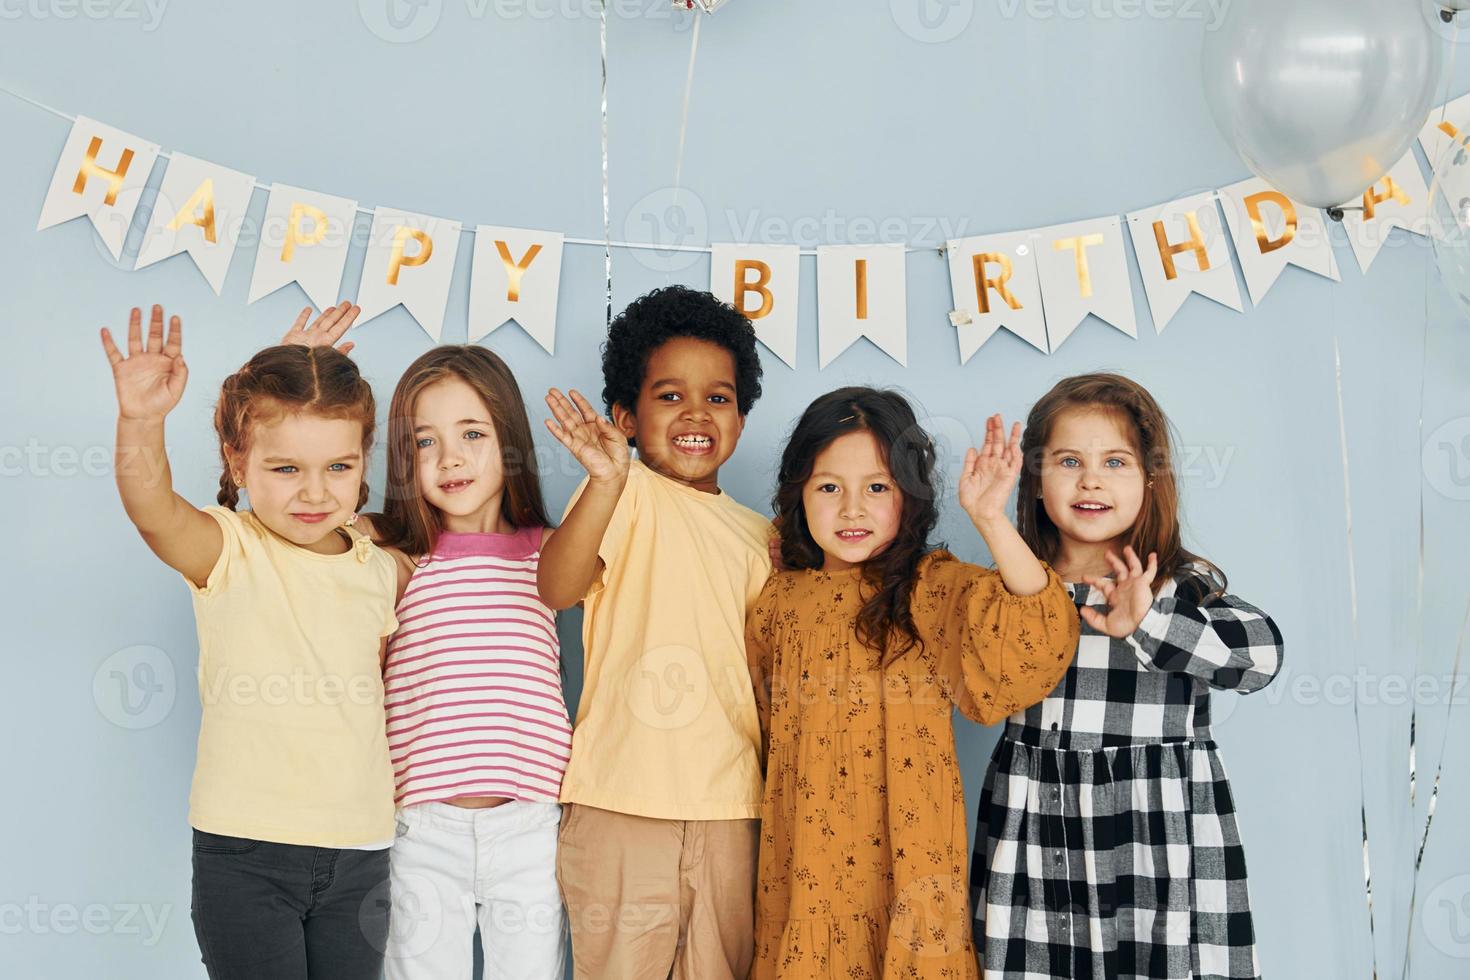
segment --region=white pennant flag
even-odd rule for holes
[[[950,319],[958,334],[961,363],[966,363],[993,334],[1002,327],[1022,338],[1044,353],[1050,353],[1031,231],[950,240],[946,246],[950,274],[953,306]]]
[[[1452,142],[1459,140],[1463,149],[1465,139],[1469,134],[1461,134],[1461,128],[1470,123],[1470,94],[1451,101],[1443,107],[1436,107],[1431,111],[1428,122],[1422,127],[1418,139],[1432,170],[1438,167]]]
[[[1162,333],[1193,291],[1239,312],[1244,311],[1226,237],[1212,191],[1128,214],[1127,218],[1147,296],[1157,332]]]
[[[174,151],[171,157],[151,213],[135,268],[140,269],[186,251],[216,294],[220,294],[255,185],[255,177]]]
[[[1289,263],[1335,281],[1341,280],[1322,210],[1294,202],[1259,178],[1254,177],[1220,189],[1219,195],[1253,303],[1259,305]]]
[[[357,201],[277,183],[271,188],[263,221],[247,302],[252,303],[292,282],[297,282],[317,309],[324,309],[337,303],[356,215]]]
[[[798,328],[799,269],[800,251],[797,245],[749,245],[714,243],[712,247],[711,292],[721,301],[731,304],[751,321],[758,339],[792,369],[796,368]]]
[[[473,343],[513,319],[550,354],[554,354],[557,310],[564,235],[559,232],[482,225],[476,227],[472,257],[468,340]]]
[[[1389,239],[1394,228],[1401,228],[1417,235],[1428,235],[1428,187],[1411,149],[1380,181],[1365,192],[1361,204],[1362,210],[1345,210],[1342,223],[1360,268],[1366,274]]]
[[[54,171],[37,226],[38,231],[84,215],[89,217],[114,259],[120,259],[128,230],[159,150],[157,145],[80,115],[74,123]]]
[[[839,355],[859,339],[865,337],[903,366],[907,366],[905,247],[901,244],[819,246],[817,253],[819,368],[825,368]]]
[[[1121,221],[1116,215],[1065,224],[1035,230],[1036,262],[1040,278],[1050,349],[1054,352],[1067,340],[1088,315],[1094,315],[1131,337],[1137,338],[1137,322]]]
[[[360,322],[366,322],[401,303],[437,344],[440,338],[461,228],[458,221],[379,207],[375,209],[357,302],[362,310]]]

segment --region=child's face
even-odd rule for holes
[[[445,527],[450,530],[478,530],[486,517],[498,519],[504,482],[504,474],[501,450],[488,408],[474,389],[460,378],[448,378],[422,389],[416,400],[413,417],[418,493],[444,516]]]
[[[810,533],[825,555],[824,571],[840,571],[869,560],[887,548],[897,535],[904,499],[883,458],[877,441],[868,431],[855,431],[842,436],[817,455],[812,472],[803,489],[803,504]]]
[[[233,460],[236,480],[244,483],[251,511],[272,531],[293,544],[315,551],[330,553],[342,551],[341,538],[333,532],[354,513],[363,477],[362,424],[357,421],[294,413],[254,425],[250,435],[251,443],[243,460]]]
[[[711,342],[683,337],[668,340],[650,353],[636,406],[630,412],[625,406],[613,405],[614,422],[625,435],[636,438],[639,458],[652,469],[669,478],[707,492],[718,492],[718,469],[732,455],[745,424],[737,406],[735,359],[729,351]]]
[[[1041,487],[1044,508],[1064,539],[1077,543],[1098,544],[1114,542],[1131,530],[1140,513],[1147,476],[1131,436],[1114,414],[1093,409],[1072,409],[1061,414],[1054,423],[1042,462]]]

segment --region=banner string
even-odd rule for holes
[[[602,41],[603,77],[602,86],[603,200],[604,236],[600,238],[563,237],[564,244],[599,247],[608,250],[615,248],[667,252],[672,251],[711,254],[711,245],[687,245],[629,241],[612,239],[610,235],[610,207],[608,195],[606,66],[606,40],[605,32]],[[77,116],[17,92],[8,87],[0,86],[0,92],[65,120],[76,122]],[[905,253],[942,252],[943,248],[933,245],[905,245]],[[253,178],[255,189],[270,191],[274,185],[270,183]],[[374,215],[375,209],[358,204],[356,208],[357,214]],[[461,234],[474,234],[474,225],[462,223]],[[170,151],[161,149],[157,156],[167,160],[173,158]],[[817,249],[800,249],[800,255],[815,256]],[[612,279],[610,252],[607,259],[608,280]]]

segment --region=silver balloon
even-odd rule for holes
[[[1224,137],[1253,172],[1293,199],[1312,206],[1329,207],[1352,202],[1402,158],[1426,119],[1440,81],[1443,45],[1431,26],[1431,13],[1417,0],[1234,0],[1218,28],[1207,33],[1203,56],[1205,91],[1212,113]]]

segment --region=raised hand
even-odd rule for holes
[[[1114,572],[1114,579],[1083,577],[1085,583],[1102,591],[1107,607],[1105,612],[1090,606],[1081,607],[1080,613],[1083,620],[1095,630],[1116,638],[1125,638],[1133,634],[1153,604],[1154,599],[1152,584],[1157,573],[1157,553],[1151,553],[1146,567],[1141,564],[1135,551],[1130,546],[1125,548],[1123,560],[1112,552],[1107,552],[1107,559]]]
[[[1008,442],[1002,417],[997,413],[987,419],[985,440],[981,449],[968,449],[957,490],[960,504],[977,526],[1005,519],[1005,506],[1018,481],[1022,462],[1020,449],[1021,423],[1014,423]]]
[[[182,325],[179,316],[171,317],[166,342],[163,330],[163,308],[154,304],[145,346],[141,332],[141,310],[134,307],[130,313],[126,357],[119,351],[108,328],[100,328],[101,341],[113,371],[120,418],[140,420],[161,420],[178,404],[186,384],[188,371],[182,355]]]
[[[337,344],[338,340],[351,326],[362,310],[359,306],[344,300],[341,304],[325,309],[319,317],[308,326],[312,307],[304,308],[282,339],[281,345],[297,344],[309,347],[335,345],[340,354],[349,354],[356,344],[350,341]]]
[[[573,388],[569,397],[553,387],[546,396],[546,402],[554,417],[544,421],[548,429],[573,455],[588,473],[594,483],[621,483],[626,479],[630,464],[630,452],[626,436],[608,420],[596,412],[587,400]]]

